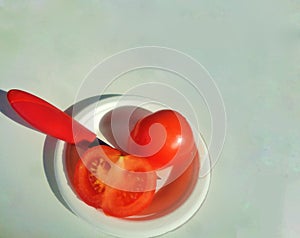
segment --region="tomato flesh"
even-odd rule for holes
[[[100,208],[102,203],[102,199],[104,188],[105,187],[101,186],[101,181],[97,180],[89,171],[81,161],[80,159],[77,164],[76,169],[74,175],[74,183],[75,189],[78,194],[83,201],[89,205],[94,207],[96,208]],[[99,185],[97,185],[97,182],[99,182]],[[102,189],[99,188],[102,187]]]
[[[126,217],[132,215],[136,215],[150,205],[154,196],[155,189],[140,192],[136,191],[126,191],[114,188],[107,186],[104,196],[102,207],[103,210],[106,214],[119,217]],[[135,157],[131,155],[127,155],[122,158],[123,162],[123,168],[130,171],[141,172],[147,172],[152,170],[152,168],[147,160],[143,158]],[[150,188],[156,187],[156,181],[157,177],[155,173],[147,173],[142,176],[139,176],[138,179],[126,178],[124,179],[130,183],[131,183],[131,187],[141,188],[142,191],[145,187],[145,185]]]
[[[97,146],[88,150],[77,163],[74,174],[74,187],[79,197],[87,204],[96,208],[101,208],[105,214],[117,217],[125,217],[135,215],[137,214],[147,207],[151,202],[155,193],[155,189],[144,191],[132,191],[124,190],[110,186],[101,180],[101,176],[109,175],[115,177],[115,180],[120,181],[125,184],[130,183],[134,186],[139,186],[143,187],[146,183],[148,187],[155,188],[156,184],[156,173],[146,173],[142,177],[130,178],[116,172],[109,162],[112,162],[122,169],[127,171],[138,172],[147,172],[153,169],[152,168],[147,160],[143,158],[135,157],[130,155],[122,156],[121,153],[117,150],[107,146]]]

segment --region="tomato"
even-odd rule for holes
[[[117,150],[107,146],[96,146],[86,151],[82,157],[77,163],[74,174],[74,187],[79,197],[87,204],[96,208],[101,208],[105,214],[117,217],[125,217],[138,214],[150,204],[154,196],[157,176],[154,172],[147,172],[152,170],[151,166],[146,159],[137,157],[130,155],[122,156],[120,152]],[[124,173],[121,171],[140,172],[146,172],[146,173]],[[137,188],[136,191],[127,188]],[[144,190],[146,187],[152,189]]]
[[[194,141],[193,133],[186,119],[178,112],[171,110],[160,110],[149,115],[139,120],[131,132],[131,140],[129,138],[128,153],[147,158],[154,169],[158,169],[170,164],[174,165],[187,167],[189,165],[196,154],[197,150]]]

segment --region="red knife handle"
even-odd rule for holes
[[[85,127],[70,116],[64,112],[42,99],[36,96],[21,90],[13,89],[7,92],[7,97],[9,102],[14,110],[25,120],[35,128],[42,132],[46,134],[73,144],[82,141],[87,141],[91,142],[95,140],[96,134],[92,132]]]

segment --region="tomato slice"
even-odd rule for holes
[[[120,217],[126,217],[131,215],[135,215],[139,213],[143,210],[150,205],[154,196],[155,189],[140,192],[136,191],[128,191],[117,189],[107,186],[104,195],[102,206],[104,212],[109,215]],[[157,175],[153,171],[148,160],[140,157],[135,157],[131,155],[127,155],[119,159],[116,163],[121,167],[128,171],[141,172],[147,172],[152,171],[151,173],[146,173],[141,176],[137,176],[133,178],[127,178],[132,175],[123,176],[125,181],[132,184],[129,187],[141,188],[141,190],[146,187],[152,188],[156,188],[156,183]]]
[[[135,215],[139,213],[151,203],[156,189],[141,191],[133,191],[112,187],[99,178],[104,178],[106,175],[125,184],[130,182],[130,186],[145,188],[146,187],[155,188],[157,175],[153,172],[147,172],[153,170],[147,159],[146,159],[129,155],[124,156],[117,150],[107,146],[97,146],[86,151],[82,157],[77,163],[74,174],[74,187],[79,197],[87,204],[96,208],[101,208],[105,214],[117,217],[125,217]],[[117,167],[123,171],[140,172],[146,172],[139,176],[132,173],[118,173],[121,171],[110,165],[112,161]]]

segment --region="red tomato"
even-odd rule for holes
[[[141,192],[118,189],[107,184],[99,179],[99,177],[107,176],[113,178],[113,180],[120,181],[125,185],[131,183],[132,187],[139,188],[148,187],[155,188],[156,184],[156,175],[154,172],[150,173],[143,173],[143,176],[137,176],[124,174],[114,167],[110,165],[110,162],[115,163],[116,167],[123,170],[137,172],[147,172],[153,169],[145,158],[138,158],[130,155],[122,156],[120,152],[117,150],[107,146],[97,146],[90,149],[83,155],[82,160],[78,160],[74,174],[74,187],[79,197],[87,204],[96,208],[101,208],[108,215],[119,217],[125,217],[138,214],[140,212],[150,204],[154,195],[155,189],[145,191],[141,190]]]
[[[184,166],[186,168],[190,163],[196,154],[197,150],[194,142],[193,133],[186,119],[179,113],[172,110],[162,110],[154,113],[139,120],[131,132],[131,136],[132,140],[129,140],[128,153],[147,158],[154,169],[158,169],[166,165],[170,162],[174,165]]]

